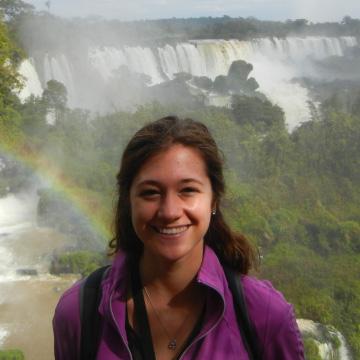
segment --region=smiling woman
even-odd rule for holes
[[[116,255],[113,264],[101,283],[101,297],[98,309],[98,337],[91,358],[103,360],[120,359],[185,359],[234,359],[303,360],[303,348],[292,307],[267,281],[261,281],[247,275],[256,262],[256,253],[245,237],[230,230],[223,217],[221,209],[221,198],[224,192],[222,161],[216,144],[208,130],[203,124],[189,119],[182,120],[175,117],[166,117],[145,126],[133,136],[123,154],[120,171],[117,177],[119,194],[115,220],[115,236],[110,245]],[[79,311],[79,299],[83,286],[81,281],[65,293],[60,300],[54,316],[55,356],[59,360],[83,359],[81,352],[81,323]],[[228,275],[230,271],[239,273],[236,279]]]
[[[186,261],[199,267],[202,259],[203,245],[203,240],[209,226],[213,199],[211,186],[204,162],[199,152],[192,148],[177,144],[152,157],[142,166],[134,180],[130,192],[131,216],[135,233],[142,242],[144,247],[143,256],[143,263],[148,263],[150,268],[155,264],[187,258]]]

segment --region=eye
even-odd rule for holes
[[[199,190],[197,188],[193,187],[186,187],[182,189],[181,188],[181,193],[185,194],[186,195],[190,195],[194,193],[199,192]]]
[[[142,197],[147,198],[152,198],[160,194],[160,191],[156,189],[143,189],[145,190],[140,191],[139,195]]]

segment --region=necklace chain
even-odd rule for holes
[[[145,286],[143,287],[146,297],[149,302],[151,307],[152,307],[157,318],[166,335],[167,336],[169,341],[167,346],[169,350],[175,351],[177,347],[177,338],[184,325],[189,317],[191,312],[189,312],[177,330],[174,337],[171,337],[168,330],[163,323],[161,319],[160,315],[153,304],[149,293],[146,287]]]

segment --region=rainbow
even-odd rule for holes
[[[47,184],[60,195],[69,201],[84,218],[92,229],[103,238],[108,240],[111,236],[110,223],[111,213],[111,209],[106,209],[100,200],[98,194],[94,193],[89,193],[89,191],[79,187],[75,182],[64,174],[63,171],[33,147],[26,143],[21,133],[19,133],[14,136],[6,136],[6,133],[0,133],[0,151],[13,160],[21,164],[27,168],[33,171]]]

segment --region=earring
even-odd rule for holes
[[[212,211],[212,215],[215,215],[216,213],[216,209],[213,209]]]

